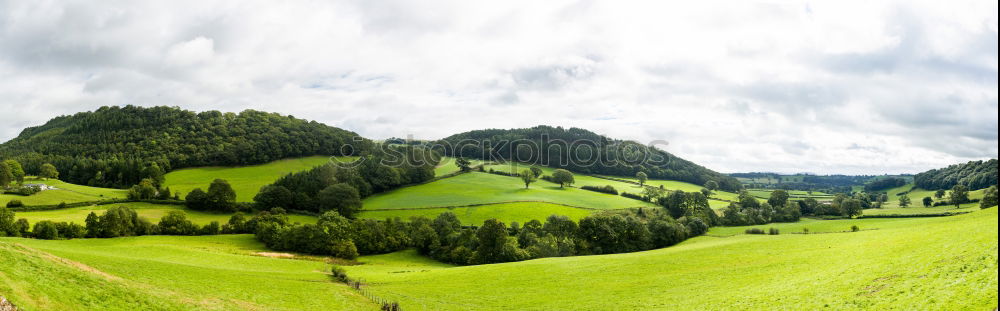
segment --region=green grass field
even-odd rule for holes
[[[165,175],[167,181],[163,184],[182,197],[195,188],[206,190],[211,182],[216,179],[225,179],[231,184],[237,194],[237,202],[251,202],[261,187],[272,183],[279,178],[294,172],[304,171],[329,162],[333,159],[340,161],[347,161],[355,159],[354,157],[338,157],[334,158],[323,156],[308,157],[280,160],[260,165],[237,167],[204,167],[181,169],[170,172]]]
[[[561,205],[541,202],[519,202],[515,203],[502,203],[471,207],[419,209],[407,210],[365,210],[358,214],[359,218],[380,219],[393,218],[398,217],[405,220],[411,217],[421,216],[433,219],[438,215],[445,212],[453,212],[464,225],[481,225],[486,219],[497,218],[509,223],[515,221],[523,224],[531,220],[538,220],[544,222],[549,215],[560,215],[569,217],[574,220],[578,220],[594,212],[593,210],[580,209]]]
[[[610,185],[616,188],[620,192],[628,192],[638,194],[642,193],[642,188],[635,184],[606,179],[580,174],[575,174],[575,187],[590,186],[601,186]],[[663,186],[664,189],[671,190],[678,190],[688,192],[698,192],[704,187],[693,184],[679,181],[663,180],[652,180],[647,180],[646,184],[655,187]],[[490,165],[485,167],[487,170],[491,168],[498,171],[511,172],[519,172],[527,168],[536,167],[542,169],[544,175],[550,175],[555,170],[549,167],[534,165],[530,165],[515,163],[506,163],[502,164]],[[727,200],[736,200],[736,194],[723,191],[716,191],[712,197]],[[607,177],[638,182],[634,177],[612,176]],[[549,183],[545,181],[539,180],[539,183]]]
[[[960,216],[910,219],[865,219],[806,225],[836,231],[856,220],[862,229],[875,228],[852,233],[757,235],[738,234],[730,237],[698,237],[669,248],[628,254],[540,259],[513,263],[459,267],[450,267],[415,256],[412,251],[360,258],[365,265],[346,267],[350,276],[366,280],[375,294],[398,301],[405,310],[594,310],[679,309],[694,310],[717,309],[946,309],[990,310],[997,306],[997,209],[993,208]]]
[[[910,207],[922,207],[922,199],[925,197],[931,197],[936,202],[948,200],[951,193],[951,190],[946,191],[945,196],[940,199],[934,198],[935,190],[929,190],[917,188],[916,189],[912,183],[906,185],[886,190],[888,200],[883,207],[888,208],[899,208],[899,194],[909,190],[907,194],[911,201]],[[985,189],[979,189],[977,190],[969,191],[969,199],[980,199],[983,197]]]
[[[441,176],[453,173],[457,172],[461,169],[455,163],[456,158],[450,157],[442,157],[440,163],[435,169],[435,176]],[[483,164],[483,160],[473,159],[466,159],[470,161],[472,167]]]
[[[107,209],[114,206],[127,206],[135,210],[140,217],[144,217],[155,223],[169,211],[180,210],[185,212],[188,219],[197,224],[202,225],[215,221],[225,224],[233,214],[215,213],[205,212],[187,209],[183,206],[179,205],[155,204],[150,203],[132,202],[133,203],[80,207],[54,210],[36,211],[20,211],[16,212],[16,218],[25,218],[32,224],[42,220],[49,220],[59,222],[75,222],[82,225],[90,211],[100,215]],[[312,216],[298,215],[289,215],[290,221],[304,223],[315,223],[317,218]]]
[[[267,250],[250,235],[222,235],[218,236],[183,237],[152,236],[108,239],[79,239],[54,241],[12,238],[0,238],[0,258],[4,259],[0,269],[0,292],[24,310],[323,310],[377,310],[376,306],[344,285],[332,282],[329,273],[330,264],[320,260],[277,258],[254,255]]]
[[[11,200],[20,200],[26,205],[30,206],[39,205],[55,205],[61,203],[91,202],[104,200],[125,198],[127,195],[127,190],[103,188],[85,186],[72,184],[53,179],[47,180],[29,178],[24,182],[27,184],[45,184],[57,188],[56,190],[45,190],[30,196],[24,196],[4,194],[0,194],[0,204],[5,205]]]
[[[430,207],[445,207],[487,203],[499,203],[515,201],[532,201],[549,202],[596,209],[612,209],[654,205],[649,203],[614,195],[600,193],[568,187],[560,189],[558,185],[542,181],[532,184],[530,189],[525,189],[523,183],[517,178],[478,172],[473,172],[424,184],[403,188],[372,196],[363,200],[364,210],[377,210]]]

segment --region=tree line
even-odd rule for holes
[[[173,107],[141,107],[128,105],[124,107],[101,107],[95,111],[57,117],[40,126],[25,128],[18,137],[0,145],[0,158],[14,159],[20,161],[28,175],[39,175],[47,162],[61,173],[60,179],[77,184],[105,187],[125,188],[136,184],[146,178],[155,178],[153,166],[164,172],[179,168],[201,166],[225,166],[259,164],[290,157],[317,155],[341,156],[358,155],[371,148],[372,143],[351,132],[318,123],[272,113],[249,110],[238,113],[224,113],[217,111],[194,112]]]

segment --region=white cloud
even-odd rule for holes
[[[290,114],[345,128],[373,138],[412,135],[435,139],[471,129],[524,127],[542,124],[583,127],[618,138],[670,141],[667,150],[716,170],[839,173],[914,172],[973,159],[997,156],[997,2],[982,1],[845,1],[831,2],[785,1],[696,2],[692,3],[621,1],[283,1],[178,1],[166,2],[0,1],[0,140],[12,138],[24,127],[40,124],[53,117],[108,105],[171,105],[189,109],[238,111],[249,108]]]

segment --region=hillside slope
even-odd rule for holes
[[[69,182],[86,185],[120,187],[129,186],[148,176],[147,167],[155,162],[163,172],[178,168],[200,166],[224,166],[258,164],[290,157],[318,155],[352,155],[369,148],[370,141],[356,139],[357,134],[315,122],[277,114],[248,110],[238,113],[224,113],[217,111],[195,112],[172,107],[113,106],[52,119],[43,125],[24,129],[18,137],[0,145],[0,158],[13,158],[19,160],[29,174],[37,174],[42,163],[53,163],[61,173],[60,178]]]
[[[856,232],[819,234],[739,235],[728,237],[702,236],[665,249],[626,254],[549,258],[512,263],[459,267],[436,264],[406,252],[360,258],[367,264],[347,267],[350,276],[368,281],[376,295],[399,301],[405,310],[679,310],[843,309],[993,310],[997,305],[997,209],[993,208],[959,216],[885,221],[877,221],[879,229]],[[872,228],[862,222],[861,228]]]
[[[733,191],[739,189],[740,183],[734,178],[716,172],[656,148],[643,145],[633,141],[617,140],[582,129],[576,128],[565,129],[561,127],[537,126],[532,128],[514,129],[489,129],[473,131],[452,135],[435,143],[446,155],[482,159],[504,159],[566,169],[582,173],[621,176],[633,176],[640,171],[646,172],[650,178],[676,180],[702,185],[711,180],[716,181],[722,190]]]
[[[998,159],[992,159],[987,161],[973,161],[961,164],[952,165],[945,168],[931,170],[914,175],[914,184],[919,188],[930,190],[945,189],[949,189],[956,185],[963,185],[972,190],[986,188],[992,185],[998,185]]]

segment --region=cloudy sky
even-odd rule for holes
[[[585,128],[617,138],[669,141],[666,150],[721,172],[761,171],[868,174],[914,172],[975,159],[994,158],[998,155],[997,40],[997,1],[625,1],[210,1],[0,1],[0,142],[15,137],[23,127],[38,125],[55,116],[90,110],[106,105],[168,105],[193,110],[266,110],[316,120],[373,138],[399,137],[436,138],[471,129],[524,127],[542,124]]]

